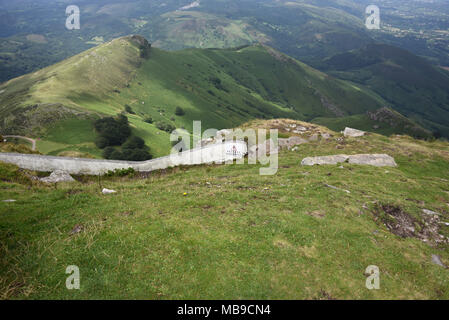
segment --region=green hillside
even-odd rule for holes
[[[125,107],[131,110],[127,115],[136,135],[141,136],[152,150],[154,156],[167,154],[170,147],[167,133],[157,128],[160,123],[191,129],[193,120],[202,120],[203,129],[233,127],[254,118],[267,118],[286,117],[296,119],[309,120],[319,117],[344,117],[375,110],[383,105],[383,100],[365,89],[331,77],[266,46],[246,46],[233,49],[190,49],[174,52],[167,52],[150,46],[144,38],[137,36],[130,36],[113,40],[52,66],[7,82],[0,86],[0,117],[4,120],[0,124],[0,130],[5,133],[16,133],[40,138],[37,145],[41,152],[52,154],[69,151],[88,153],[99,157],[100,151],[92,144],[95,137],[92,125],[93,119],[107,115],[114,115],[124,111]],[[182,107],[185,115],[175,115],[176,107]],[[152,117],[152,123],[144,122]]]
[[[431,131],[425,129],[418,125],[413,121],[403,116],[397,112],[388,108],[384,107],[372,112],[368,111],[367,113],[344,117],[334,118],[323,118],[321,117],[313,119],[313,122],[327,127],[336,131],[341,131],[348,127],[357,128],[361,130],[374,132],[385,135],[400,134],[404,134],[421,139],[432,139],[433,135]]]
[[[435,141],[431,143],[402,136],[385,137],[375,134],[355,139],[334,132],[332,138],[301,145],[297,151],[282,151],[279,155],[279,172],[273,176],[259,176],[260,165],[207,165],[179,168],[126,177],[76,177],[77,182],[46,185],[32,179],[36,173],[20,170],[15,165],[0,164],[0,299],[385,299],[449,299],[449,270],[432,262],[432,255],[439,255],[443,264],[449,265],[448,237],[449,207],[449,146],[447,142]],[[346,153],[389,153],[399,165],[395,168],[381,168],[344,163],[340,165],[301,167],[303,157]],[[77,265],[80,271],[80,290],[66,290],[67,265]],[[380,270],[380,290],[366,289],[366,267],[376,265]],[[102,186],[116,190],[115,195],[102,195]],[[423,213],[422,208],[442,214],[437,217]],[[2,202],[12,198],[17,202]]]
[[[438,132],[442,135],[449,137],[449,73],[443,69],[432,66],[427,61],[404,50],[387,45],[378,44],[369,45],[362,49],[337,55],[327,60],[327,71],[340,78],[353,81],[369,88],[374,91],[386,101],[391,107],[432,131]]]

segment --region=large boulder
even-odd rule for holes
[[[76,181],[66,172],[61,170],[57,170],[53,172],[52,172],[50,176],[43,178],[40,179],[40,181],[47,183],[67,182],[71,182]]]
[[[346,155],[335,155],[331,156],[324,156],[312,157],[308,157],[302,160],[301,165],[305,166],[322,165],[334,165],[340,163],[346,162],[348,160],[348,156]]]
[[[359,130],[347,127],[346,127],[343,133],[345,137],[358,137],[363,136],[367,133],[366,132]]]
[[[388,166],[392,167],[396,167],[397,165],[395,161],[391,156],[384,154],[361,154],[357,155],[353,155],[349,156],[349,161],[347,161],[351,164],[355,164],[368,165],[380,167]]]
[[[395,161],[391,156],[384,154],[359,154],[357,155],[333,155],[329,156],[309,157],[302,160],[301,165],[305,166],[322,165],[335,165],[339,163],[347,162],[351,164],[368,165],[379,167],[389,166],[392,167],[396,167],[397,165]]]

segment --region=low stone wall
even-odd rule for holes
[[[235,142],[227,142],[210,145],[201,148],[197,148],[164,157],[141,162],[78,158],[47,156],[29,154],[7,153],[0,153],[0,161],[17,165],[21,168],[35,171],[50,172],[57,170],[62,170],[71,174],[101,175],[110,170],[132,168],[137,171],[152,171],[182,165],[191,165],[209,163],[221,163],[243,158],[247,152],[247,147],[245,142],[241,141]]]

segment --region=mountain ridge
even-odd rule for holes
[[[135,134],[142,137],[157,155],[165,155],[170,148],[168,133],[158,129],[160,123],[191,130],[193,121],[201,119],[205,127],[225,128],[234,127],[249,120],[259,118],[289,118],[306,121],[319,117],[344,117],[377,110],[384,105],[384,101],[368,90],[330,76],[265,45],[260,44],[230,49],[189,49],[173,52],[168,52],[152,47],[143,37],[134,35],[122,37],[101,45],[42,70],[8,81],[0,86],[0,116],[4,119],[0,126],[1,132],[35,136],[42,138],[37,144],[43,152],[55,155],[67,151],[89,152],[100,157],[100,151],[92,144],[95,134],[90,123],[98,117],[111,116],[130,110],[127,114]],[[176,107],[181,107],[187,112],[181,116],[175,115]],[[66,141],[59,137],[69,136]],[[74,139],[76,134],[83,138]]]

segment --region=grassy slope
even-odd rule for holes
[[[369,87],[383,98],[394,109],[407,116],[428,129],[440,131],[442,135],[449,136],[449,128],[447,124],[449,120],[449,73],[431,65],[425,60],[401,49],[386,45],[370,45],[360,50],[350,52],[335,56],[327,61],[327,69],[336,76],[356,82]]]
[[[444,220],[449,220],[449,144],[440,142],[429,143],[398,136],[387,138],[376,134],[358,139],[345,139],[344,150],[336,150],[336,140],[316,142],[301,146],[298,152],[281,152],[279,172],[274,176],[259,176],[259,166],[239,165],[180,168],[152,174],[146,179],[110,178],[102,180],[102,186],[115,189],[118,193],[111,196],[102,195],[96,179],[53,187],[0,181],[1,199],[18,199],[16,203],[0,203],[0,298],[81,298],[220,299],[319,299],[323,298],[394,299],[449,299],[449,271],[430,263],[431,253],[440,255],[444,263],[449,264],[448,247],[432,247],[416,239],[396,237],[373,219],[372,201],[397,205],[418,218],[423,207],[444,213]],[[344,170],[336,166],[302,167],[298,164],[304,156],[364,152],[385,152],[395,157],[399,167],[389,169],[344,164]],[[81,274],[81,290],[68,291],[65,287],[65,267],[73,264],[79,266]],[[371,264],[379,266],[381,273],[381,289],[369,291],[365,287],[364,269]],[[21,178],[12,166],[1,165],[2,180]],[[78,235],[70,236],[69,232],[79,223],[86,229]],[[350,190],[350,194],[324,187],[324,183]],[[322,219],[306,214],[315,211],[325,214]],[[449,236],[449,228],[443,226],[440,233]]]
[[[313,123],[322,125],[336,131],[341,131],[345,129],[345,127],[350,127],[385,135],[400,134],[406,134],[421,139],[428,139],[433,137],[431,132],[424,129],[412,121],[396,112],[392,112],[394,115],[384,120],[373,120],[366,114],[362,114],[339,118],[317,118],[313,119]]]
[[[140,58],[138,46],[128,38],[117,39],[43,70],[9,81],[0,87],[0,91],[5,90],[0,96],[0,114],[5,120],[3,127],[4,131],[28,130],[34,125],[39,128],[31,133],[42,138],[38,145],[39,150],[53,154],[66,151],[88,152],[97,157],[101,152],[92,145],[93,137],[89,122],[98,115],[114,115],[123,110],[126,104],[130,105],[137,114],[129,117],[135,133],[143,137],[151,148],[154,156],[166,155],[170,147],[167,135],[157,130],[154,124],[148,124],[143,121],[146,116],[150,116],[156,121],[170,122],[177,127],[192,128],[192,120],[202,120],[204,127],[222,128],[235,126],[254,118],[266,118],[285,117],[308,120],[319,116],[334,117],[336,112],[324,106],[322,100],[326,100],[343,114],[349,115],[379,108],[381,101],[351,84],[335,79],[290,58],[268,47],[254,46],[226,50],[196,49],[168,52],[153,48],[147,60]],[[173,116],[177,106],[184,108],[187,114],[182,117]],[[213,79],[220,79],[221,84],[217,85]],[[77,135],[81,136],[74,140],[69,137]],[[68,120],[76,117],[78,121]],[[37,108],[28,107],[38,104]],[[60,116],[52,119],[53,114]]]

